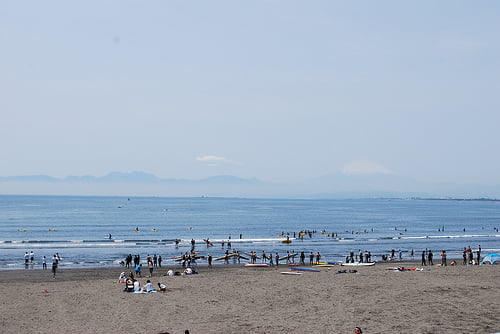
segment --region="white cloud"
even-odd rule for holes
[[[207,165],[213,167],[213,166],[217,166],[223,164],[227,164],[238,165],[240,164],[224,157],[221,157],[213,155],[204,155],[206,156],[197,157],[196,160],[203,163],[207,163]]]
[[[196,159],[197,161],[204,162],[214,163],[215,162],[225,162],[229,161],[225,158],[212,155],[204,155],[206,156],[198,157]]]
[[[349,163],[345,165],[342,169],[343,174],[363,175],[378,174],[393,174],[393,172],[385,167],[375,162],[366,160],[357,160]]]

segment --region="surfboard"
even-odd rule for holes
[[[152,229],[153,232],[158,232],[158,230],[156,229]]]
[[[283,240],[280,242],[287,244],[288,244],[292,242],[293,241],[289,239],[287,240]]]
[[[268,267],[271,265],[267,264],[262,264],[264,263],[259,264],[255,263],[256,264],[251,263],[247,263],[243,266],[248,267]]]
[[[242,253],[245,254],[251,257],[252,255],[252,253],[246,252]],[[261,259],[262,258],[257,255],[256,257],[257,259]]]
[[[282,272],[279,274],[288,275],[302,275],[302,273],[300,272]]]
[[[291,270],[294,271],[305,271],[316,272],[320,272],[320,270],[311,268],[297,267],[291,267]]]
[[[340,263],[341,266],[370,266],[375,265],[375,262],[364,263],[358,262],[354,262],[356,263]]]
[[[315,264],[317,265],[313,265],[313,267],[334,267],[334,265],[332,264]]]
[[[48,229],[48,231],[58,231],[58,229]]]
[[[27,230],[23,229],[18,229],[18,231],[25,232]]]
[[[202,239],[204,242],[211,246],[215,246],[214,245],[213,243],[209,241],[207,243],[207,239]]]
[[[224,256],[213,259],[217,261],[221,260],[224,260],[226,258],[226,255],[224,255]],[[234,256],[237,256],[237,254],[229,254],[228,256],[227,254],[227,258],[230,258]]]

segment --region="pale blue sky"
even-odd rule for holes
[[[424,181],[499,184],[500,158],[498,147],[500,140],[500,1],[114,1],[1,1],[0,6],[0,133],[1,153],[0,176],[43,174],[59,177],[90,174],[100,176],[112,171],[147,171],[163,178],[199,178],[223,174],[280,182],[300,180],[343,171],[394,173]]]

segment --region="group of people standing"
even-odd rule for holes
[[[36,264],[34,251],[30,251],[29,253],[25,251],[24,258],[25,267],[27,270],[29,266],[34,266],[32,265]],[[52,272],[54,279],[56,276],[56,274],[59,263],[62,260],[59,254],[60,253],[57,253],[53,255],[52,260]],[[47,257],[43,255],[41,265],[42,263],[42,269],[44,270],[48,269],[47,266]]]

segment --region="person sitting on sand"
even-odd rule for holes
[[[153,292],[153,286],[150,280],[147,280],[146,285],[145,283],[144,290],[148,293]]]
[[[120,274],[118,282],[121,283],[125,283],[126,279],[125,272],[121,272],[121,274]]]
[[[133,286],[133,292],[140,292],[141,290],[139,281],[135,280],[137,281],[134,281]]]
[[[159,291],[163,292],[167,292],[166,291],[167,286],[166,285],[162,283],[158,283]]]
[[[166,275],[169,276],[174,276],[174,271],[171,269],[168,270]]]
[[[125,287],[124,291],[129,292],[135,291],[134,290],[134,280],[130,277],[126,279],[125,283]]]
[[[189,267],[185,269],[184,272],[185,275],[191,275],[193,274],[193,270]]]

